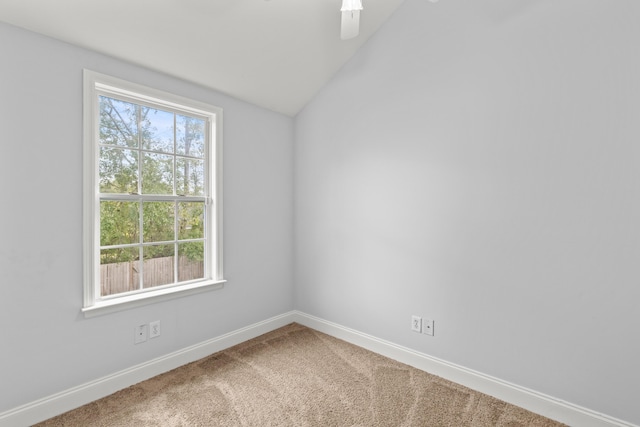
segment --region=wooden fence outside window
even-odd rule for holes
[[[132,261],[100,265],[101,296],[106,296],[140,289],[140,274],[139,261]],[[164,257],[143,260],[143,271],[144,279],[143,288],[165,285],[174,283],[175,267],[175,257]],[[191,261],[186,257],[178,257],[178,282],[181,282],[204,278],[204,261]]]

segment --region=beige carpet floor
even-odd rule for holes
[[[37,426],[248,426],[253,427],[282,426],[358,426],[362,427],[383,426],[510,426],[558,426],[563,425],[530,412],[297,324],[290,325],[125,389],[114,394],[44,422]]]

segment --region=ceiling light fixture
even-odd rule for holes
[[[341,10],[342,14],[341,27],[341,39],[344,40],[350,39],[358,36],[359,32],[360,11],[363,10],[362,0],[343,0]]]

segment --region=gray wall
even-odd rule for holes
[[[446,0],[435,4],[422,0],[409,0],[299,116],[294,120],[175,79],[0,23],[0,195],[0,412],[268,318],[294,308],[526,387],[639,424],[640,352],[638,329],[640,230],[640,63],[638,59],[640,4],[633,0]],[[222,106],[225,117],[225,271],[229,282],[225,289],[89,319],[79,314],[82,301],[82,67]],[[161,319],[162,337],[134,347],[133,325]],[[408,331],[411,313],[436,319],[435,338]]]
[[[223,334],[293,309],[292,224],[292,166],[293,119],[160,74],[156,73],[0,23],[0,192],[2,199],[0,214],[0,407],[1,412]],[[220,106],[224,109],[224,238],[225,274],[229,281],[224,289],[89,319],[82,316],[82,68],[87,68]],[[162,323],[162,336],[140,345],[133,345],[133,325],[159,319]]]
[[[423,0],[409,0],[297,117],[295,156],[295,272],[297,309],[525,387],[635,423],[640,423],[640,341],[638,312],[640,299],[640,2],[634,0],[445,0],[436,4]],[[411,314],[434,318],[435,338],[410,332]]]

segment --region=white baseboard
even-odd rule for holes
[[[96,380],[61,392],[13,409],[0,414],[0,427],[14,427],[29,426],[114,393],[127,387],[233,346],[279,328],[295,321],[293,312],[289,312],[186,348],[167,355]]]
[[[578,427],[640,427],[636,425],[572,404],[430,356],[325,320],[297,311],[292,311],[246,327],[150,361],[10,410],[0,414],[0,427],[29,426],[114,393],[122,389],[261,335],[293,322],[298,323],[414,367],[566,424]]]
[[[295,322],[403,363],[515,405],[571,426],[582,427],[640,427],[635,425],[546,395],[463,367],[360,332],[295,310],[293,318]]]

